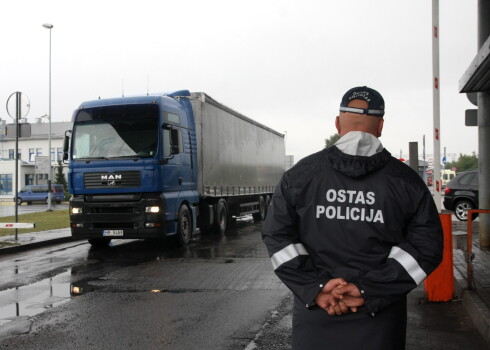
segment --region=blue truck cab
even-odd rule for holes
[[[73,196],[70,202],[70,216],[72,236],[87,238],[92,244],[104,245],[112,238],[150,238],[176,234],[179,205],[187,206],[188,214],[197,212],[193,209],[198,203],[196,157],[196,140],[194,120],[189,103],[185,98],[190,92],[180,91],[171,95],[126,97],[85,102],[74,112],[72,117],[71,154],[68,180],[70,192]],[[188,217],[188,223],[195,223],[197,219]],[[191,227],[184,227],[190,236]]]

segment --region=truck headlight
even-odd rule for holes
[[[82,212],[82,208],[81,208],[74,207],[70,209],[71,211],[71,213],[72,215],[77,214],[81,214]]]
[[[145,210],[146,213],[159,213],[160,211],[160,207],[158,206],[149,206],[151,207],[146,207]]]

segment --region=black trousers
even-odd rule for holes
[[[293,316],[293,350],[325,350],[329,349],[340,350],[404,350],[406,339],[407,313],[407,303],[406,298],[394,304],[373,316],[369,315],[365,310],[360,310],[356,313],[350,313],[338,316],[329,316],[326,311],[316,308],[309,310],[305,308],[304,304],[295,298]]]

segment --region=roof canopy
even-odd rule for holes
[[[490,36],[489,36],[470,65],[469,67],[463,75],[459,82],[459,88],[461,93],[478,92],[490,92]]]

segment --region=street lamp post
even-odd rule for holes
[[[48,140],[48,156],[49,162],[48,183],[48,211],[51,211],[51,204],[52,200],[51,185],[52,174],[51,161],[51,31],[54,25],[47,23],[41,25],[45,28],[49,29],[49,106],[48,119],[49,123]]]

